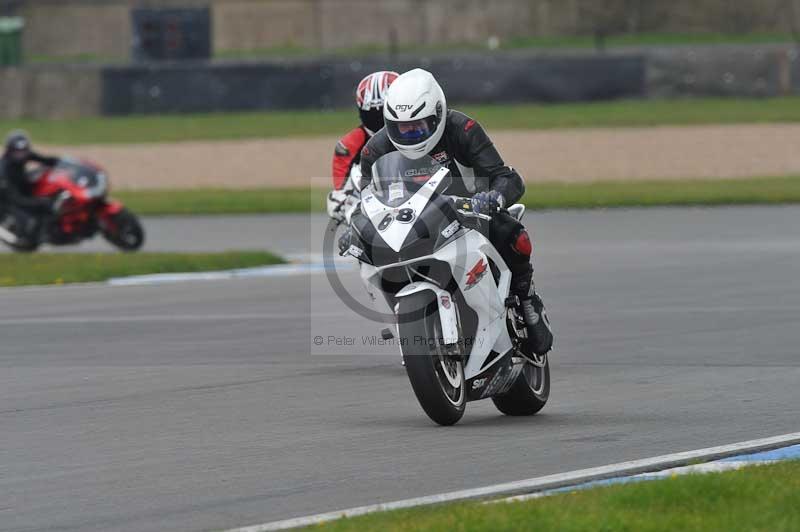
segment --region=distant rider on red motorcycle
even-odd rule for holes
[[[358,192],[355,188],[350,178],[354,172],[360,174],[360,158],[361,150],[375,133],[384,127],[383,106],[386,92],[391,84],[400,74],[392,71],[379,71],[370,74],[361,80],[356,89],[356,104],[359,113],[361,124],[350,131],[338,141],[335,148],[332,165],[332,173],[334,190],[328,195],[328,214],[333,218],[342,219],[349,200]]]
[[[14,131],[8,135],[5,144],[5,150],[0,160],[0,214],[6,211],[21,211],[25,213],[30,221],[26,233],[35,234],[44,217],[57,214],[67,198],[63,196],[58,196],[54,198],[38,197],[33,196],[33,183],[29,181],[26,167],[29,162],[38,163],[47,167],[55,167],[59,162],[59,158],[44,156],[33,151],[30,140],[27,134],[21,131]]]

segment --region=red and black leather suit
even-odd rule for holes
[[[369,139],[370,135],[364,126],[360,125],[350,131],[336,143],[332,164],[332,169],[333,185],[335,190],[342,190],[346,184],[352,168],[360,163],[361,152]]]

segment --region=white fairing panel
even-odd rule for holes
[[[382,270],[431,258],[449,263],[467,305],[477,313],[478,321],[476,335],[465,370],[465,379],[473,378],[492,365],[482,366],[492,352],[503,354],[513,347],[506,326],[506,313],[505,300],[509,293],[511,274],[498,252],[484,235],[474,230],[468,230],[460,237],[439,249],[432,256],[422,257],[402,263],[377,268],[364,264],[361,269],[362,281],[372,295],[380,291],[380,275]],[[397,294],[407,295],[415,291],[428,289],[437,294],[441,313],[443,294],[451,295],[430,283],[412,283]],[[452,313],[441,316],[445,342],[449,343],[452,330],[448,324],[451,319],[459,319],[454,308]],[[497,266],[500,272],[499,281],[496,286],[487,258],[491,259]],[[376,303],[384,298],[377,297]]]
[[[492,351],[499,353],[506,353],[512,346],[505,323],[506,312],[505,301],[509,291],[511,274],[496,250],[486,237],[476,231],[467,231],[463,236],[443,247],[434,254],[435,259],[450,263],[455,278],[467,303],[478,315],[478,325],[475,339],[465,371],[465,378],[469,379],[477,375],[484,369],[483,364]],[[500,268],[499,287],[495,283],[487,258],[491,259]]]
[[[362,210],[378,231],[379,236],[397,253],[401,248],[419,215],[429,202],[433,194],[442,183],[448,172],[448,168],[442,168],[435,174],[412,196],[404,203],[396,207],[389,207],[380,202],[369,187],[362,192]],[[381,230],[381,222],[387,215],[392,215],[396,220]],[[410,211],[410,215],[406,217],[398,217],[401,211]]]
[[[457,343],[459,339],[458,324],[458,319],[455,305],[452,301],[451,295],[446,291],[429,282],[418,282],[409,284],[397,293],[398,299],[423,291],[430,291],[436,296],[443,337],[442,340],[444,344],[449,345]]]

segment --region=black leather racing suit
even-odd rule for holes
[[[33,197],[32,185],[29,181],[26,171],[26,163],[34,162],[51,167],[58,164],[59,158],[43,156],[32,151],[28,158],[22,161],[14,161],[5,155],[0,160],[0,208],[7,207],[16,207],[32,213],[40,214],[49,213],[52,203],[51,199]]]
[[[445,193],[453,196],[471,197],[480,192],[495,191],[501,194],[507,206],[517,202],[523,195],[525,188],[522,178],[512,167],[506,165],[481,125],[461,112],[450,110],[447,114],[443,138],[428,155],[449,168],[453,181]],[[528,328],[528,341],[534,353],[543,355],[552,348],[553,334],[540,297],[535,293],[531,260],[532,246],[529,236],[523,225],[506,211],[502,210],[492,216],[488,237],[508,266],[512,274],[511,295],[517,296]],[[376,161],[384,155],[396,150],[385,128],[375,134],[361,151],[362,184],[373,177],[372,168]]]
[[[445,130],[441,140],[428,155],[449,168],[454,182],[444,193],[455,196],[470,197],[479,192],[494,190],[502,195],[507,206],[517,202],[523,195],[525,188],[522,178],[512,167],[506,165],[481,125],[461,112],[454,110],[448,110]],[[531,286],[533,270],[530,259],[530,245],[527,233],[522,225],[504,210],[493,216],[489,237],[512,271],[512,293],[522,296],[527,295]],[[373,136],[361,152],[361,170],[364,178],[372,178],[372,165],[382,156],[396,150],[387,134],[386,129],[382,129]]]
[[[52,198],[42,198],[33,196],[32,185],[28,179],[25,166],[27,162],[35,162],[47,166],[54,166],[59,163],[59,158],[47,157],[31,152],[28,158],[22,161],[14,161],[6,156],[0,157],[0,220],[5,218],[6,213],[10,213],[19,220],[24,220],[24,225],[17,228],[21,236],[27,239],[37,238],[41,227],[47,217],[52,215],[53,203]]]

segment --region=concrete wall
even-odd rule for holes
[[[542,36],[592,34],[599,29],[608,32],[729,32],[778,31],[788,33],[794,28],[800,28],[800,0],[418,0],[0,0],[0,5],[24,15],[27,20],[25,47],[29,54],[50,56],[88,54],[106,57],[127,57],[130,49],[131,30],[128,12],[131,7],[175,7],[212,6],[215,47],[217,51],[258,49],[288,46],[329,49],[370,44],[386,45],[393,33],[400,44],[485,43],[488,37]]]
[[[651,49],[641,54],[591,54],[541,57],[512,53],[508,54],[423,57],[403,57],[392,63],[379,59],[355,62],[344,60],[247,63],[187,63],[110,67],[33,67],[0,69],[0,117],[60,117],[117,114],[313,108],[327,108],[351,105],[354,84],[368,71],[389,68],[404,70],[421,64],[439,77],[453,103],[490,103],[548,101],[575,101],[619,98],[713,96],[764,97],[800,93],[800,57],[792,47],[778,46],[676,48]]]
[[[100,69],[91,67],[27,67],[0,69],[0,92],[3,96],[0,100],[0,118],[26,118],[30,117],[53,118],[61,118],[99,115],[101,110],[103,89]]]
[[[266,2],[235,0],[224,2],[218,2],[213,5],[213,24],[214,46],[216,50],[252,50],[287,45],[312,47],[318,45],[322,41],[318,39],[320,20],[315,15],[313,2],[305,0],[278,0]]]
[[[125,60],[130,57],[132,36],[130,13],[131,7],[172,7],[205,6],[210,4],[210,0],[14,0],[14,13],[24,17],[26,25],[23,34],[24,53],[28,56],[69,57],[89,55],[109,60]]]
[[[128,6],[120,3],[110,2],[106,4],[81,4],[71,5],[68,1],[58,4],[27,4],[22,11],[26,26],[23,33],[23,49],[26,56],[76,56],[82,54],[90,54],[111,58],[126,58],[130,55],[131,32]]]

